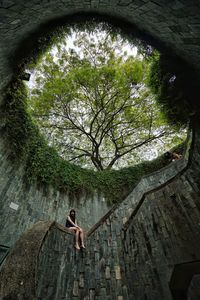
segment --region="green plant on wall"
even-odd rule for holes
[[[36,181],[47,185],[51,185],[57,189],[71,193],[80,193],[83,191],[91,192],[95,190],[99,190],[104,194],[108,201],[115,202],[121,201],[134,187],[141,177],[161,168],[168,163],[163,157],[150,161],[117,170],[113,170],[95,171],[82,168],[63,159],[58,153],[55,148],[49,146],[47,141],[40,132],[37,125],[30,116],[27,106],[27,89],[21,80],[14,78],[7,91],[6,100],[2,109],[3,123],[2,131],[8,143],[11,150],[10,159],[16,162],[22,162],[25,169],[25,177],[27,184]]]
[[[161,168],[168,163],[162,156],[152,161],[146,162],[130,167],[124,168],[120,170],[108,170],[95,172],[95,171],[84,169],[66,161],[60,157],[55,149],[49,146],[47,142],[40,133],[37,126],[33,123],[26,109],[26,90],[22,81],[18,80],[11,85],[7,94],[7,100],[2,108],[4,118],[3,120],[4,128],[2,128],[2,132],[9,143],[9,148],[12,149],[10,158],[16,162],[23,162],[25,169],[25,179],[27,183],[31,183],[37,181],[43,184],[51,185],[56,188],[62,191],[67,191],[71,193],[81,193],[81,191],[86,191],[91,192],[97,189],[103,193],[108,201],[114,203],[122,200],[130,192],[141,177]]]
[[[193,69],[180,59],[170,57],[165,54],[160,54],[155,51],[150,63],[150,71],[147,79],[147,83],[151,90],[156,96],[156,99],[162,111],[170,124],[181,124],[185,126],[189,120],[190,116],[194,115],[194,106],[197,111],[198,99],[198,75]]]
[[[86,30],[72,30],[71,34],[61,40],[52,50],[48,51],[36,69],[34,78],[35,83],[31,90],[29,102],[29,112],[36,123],[49,141],[65,159],[83,167],[105,170],[132,165],[149,157],[153,147],[159,153],[163,152],[170,147],[174,140],[181,136],[177,125],[170,126],[166,121],[155,102],[154,97],[146,85],[146,80],[149,70],[149,60],[133,51],[123,40],[119,35],[114,36],[97,26],[91,33]],[[67,46],[70,40],[70,47]]]

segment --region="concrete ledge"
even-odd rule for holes
[[[24,233],[15,244],[8,255],[6,259],[4,260],[0,274],[0,300],[8,299],[12,300],[23,299],[36,299],[36,295],[38,266],[39,256],[43,245],[51,229],[55,228],[65,233],[72,235],[67,229],[54,221],[40,221],[33,226]]]

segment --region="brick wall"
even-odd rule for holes
[[[82,194],[69,197],[68,193],[62,193],[57,190],[55,190],[50,186],[43,186],[39,187],[35,184],[28,187],[24,185],[24,171],[23,166],[11,163],[7,158],[9,154],[9,149],[7,149],[5,141],[0,141],[0,244],[10,246],[14,244],[14,243],[24,231],[39,220],[55,220],[59,223],[64,225],[66,217],[68,214],[70,209],[73,208],[77,211],[77,216],[78,222],[86,231],[97,222],[110,208],[110,207],[101,193],[96,192],[89,194],[82,192]]]
[[[177,1],[153,0],[113,0],[109,1],[89,0],[32,0],[28,1],[20,0],[9,0],[0,2],[0,74],[1,78],[0,83],[1,87],[5,86],[11,78],[13,71],[13,66],[17,63],[16,58],[16,51],[21,43],[23,45],[20,50],[20,54],[25,55],[27,47],[34,48],[33,40],[34,34],[44,23],[63,17],[68,21],[70,16],[78,13],[81,14],[87,13],[103,15],[110,19],[115,18],[120,26],[124,20],[129,23],[128,28],[133,28],[133,32],[137,28],[144,34],[153,38],[157,43],[186,60],[196,68],[200,68],[199,62],[200,60],[200,18],[199,20],[200,5],[198,0],[189,1],[181,0]],[[30,37],[30,39],[23,44],[23,39]],[[48,27],[53,29],[53,23]]]

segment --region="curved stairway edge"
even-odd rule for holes
[[[23,299],[36,299],[35,290],[35,283],[36,267],[37,257],[44,239],[52,225],[54,224],[54,221],[39,221],[33,226],[22,234],[21,236],[11,249],[2,266],[0,274],[0,300],[8,299],[18,300],[17,295],[23,296]]]

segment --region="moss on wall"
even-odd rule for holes
[[[199,81],[199,75],[194,71],[195,70],[179,58],[175,57],[170,57],[164,53],[160,54],[156,53],[153,58],[151,63],[150,74],[148,80],[149,87],[150,87],[152,92],[156,95],[156,99],[162,110],[170,123],[174,124],[175,123],[186,124],[191,116],[194,114],[194,111],[199,111],[200,108],[198,99]]]
[[[26,88],[22,81],[18,79],[13,81],[7,91],[6,98],[2,110],[2,124],[5,125],[1,128],[2,134],[5,137],[10,149],[10,159],[18,163],[23,163],[25,167],[25,173],[24,175],[26,184],[31,184],[34,180],[42,184],[51,185],[57,189],[74,193],[78,193],[84,190],[90,192],[98,189],[103,193],[108,201],[114,203],[119,201],[129,194],[141,177],[161,168],[168,163],[164,157],[160,157],[150,162],[146,162],[130,167],[124,168],[120,170],[113,170],[97,171],[87,170],[66,161],[59,156],[56,150],[48,145],[44,137],[43,137],[27,112],[27,93]]]

